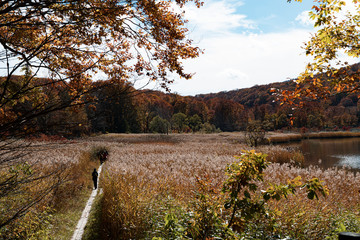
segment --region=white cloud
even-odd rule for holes
[[[200,43],[202,47],[205,47],[205,54],[196,59],[192,60],[186,62],[185,67],[188,71],[198,73],[189,81],[182,80],[176,81],[172,88],[173,90],[182,94],[190,94],[215,92],[248,87],[258,84],[265,84],[273,82],[285,81],[289,78],[295,78],[305,67],[308,60],[302,53],[301,44],[309,39],[309,33],[304,30],[292,30],[287,32],[266,34],[229,34],[205,39]]]
[[[298,15],[298,16],[294,19],[302,25],[305,26],[313,26],[315,22],[314,21],[310,19],[309,15],[309,11],[304,11]]]
[[[247,81],[249,80],[249,76],[241,71],[237,69],[229,68],[225,69],[216,75],[220,79],[227,79],[234,82],[236,85],[237,81]]]
[[[199,9],[194,6],[185,7],[185,15],[186,17],[194,27],[197,33],[216,34],[222,34],[234,29],[239,28],[248,29],[252,29],[256,28],[255,22],[248,19],[246,15],[240,14],[237,13],[237,9],[242,5],[241,1],[232,2],[230,1],[223,0],[221,1],[206,1],[203,7]]]
[[[196,73],[192,80],[187,81],[182,79],[176,80],[171,87],[172,91],[187,95],[194,95],[198,93],[203,93],[216,92],[241,88],[250,87],[257,84],[263,84],[287,80],[289,78],[295,78],[305,68],[307,61],[306,56],[300,54],[304,51],[301,48],[302,44],[308,40],[311,35],[305,30],[291,30],[280,33],[263,33],[255,34],[246,30],[257,29],[256,22],[251,20],[245,15],[241,14],[241,4],[235,4],[226,0],[216,1],[209,0],[205,2],[204,8],[196,9],[190,7],[186,9],[186,16],[194,27],[190,34],[190,38],[195,39],[200,47],[204,49],[205,53],[198,58],[185,61],[185,67],[186,71]]]

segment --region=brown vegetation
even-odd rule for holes
[[[59,234],[69,236],[73,230],[73,226],[76,222],[78,216],[72,216],[72,212],[77,212],[74,206],[82,210],[83,205],[77,203],[84,200],[84,193],[88,193],[92,186],[91,178],[88,173],[92,171],[93,168],[98,166],[99,162],[90,161],[90,155],[86,146],[88,144],[78,144],[74,143],[68,144],[52,142],[42,143],[33,143],[32,147],[26,149],[26,162],[4,168],[0,170],[0,180],[6,184],[2,186],[0,204],[1,213],[0,218],[0,223],[6,223],[6,227],[1,228],[0,233],[0,239],[41,239],[47,235],[51,236]],[[6,193],[6,187],[11,187],[11,193]],[[22,183],[12,186],[10,181]],[[64,213],[70,213],[65,217]],[[61,217],[61,221],[57,220]]]
[[[70,144],[54,144],[47,150],[33,155],[33,160],[40,160],[49,165],[64,163],[67,167],[65,173],[67,181],[61,185],[25,217],[21,221],[15,222],[9,230],[13,233],[18,232],[18,236],[36,237],[44,235],[59,234],[59,226],[54,223],[59,216],[67,226],[65,231],[70,231],[68,219],[62,213],[71,211],[74,206],[74,199],[82,199],[84,190],[92,188],[90,173],[97,162],[88,164],[94,148],[105,147],[109,150],[110,155],[104,166],[100,187],[105,191],[98,203],[101,214],[98,215],[99,228],[96,236],[112,238],[131,238],[142,239],[156,236],[164,229],[165,217],[172,213],[176,215],[181,224],[180,216],[186,217],[186,211],[196,205],[196,194],[199,190],[198,180],[205,180],[210,182],[211,201],[222,202],[223,197],[220,193],[222,183],[226,178],[224,171],[227,165],[237,160],[233,157],[249,147],[236,141],[240,135],[231,133],[215,134],[173,134],[168,136],[140,134],[121,134],[109,134],[77,141]],[[291,152],[279,146],[261,146],[256,150],[268,154],[268,160],[272,162],[266,170],[263,184],[258,182],[259,190],[266,190],[270,183],[283,183],[298,176],[308,180],[318,176],[330,190],[329,196],[318,201],[309,201],[304,194],[289,197],[278,202],[272,201],[268,203],[268,207],[273,213],[278,227],[275,232],[265,232],[257,227],[265,228],[270,224],[267,219],[259,219],[254,222],[249,222],[247,234],[257,234],[262,231],[268,234],[279,234],[299,239],[317,239],[321,236],[336,237],[336,232],[343,225],[349,230],[358,230],[359,207],[360,174],[334,168],[325,170],[316,167],[300,168],[303,157],[298,151]],[[55,218],[50,218],[50,213]]]
[[[233,143],[216,138],[212,139],[205,134],[203,142],[199,136],[173,144],[119,143],[115,142],[116,136],[112,135],[108,145],[111,150],[111,155],[105,167],[102,183],[104,190],[104,195],[102,207],[103,234],[118,237],[122,235],[127,236],[138,236],[143,233],[147,236],[156,236],[153,225],[146,225],[150,222],[155,220],[163,223],[164,213],[180,211],[179,206],[186,208],[194,200],[194,194],[197,190],[196,177],[211,179],[211,183],[214,188],[220,190],[221,185],[225,178],[224,170],[227,165],[235,161],[233,155],[239,155],[243,149],[249,149],[244,145]],[[360,175],[349,172],[343,169],[332,169],[322,170],[316,167],[302,168],[284,162],[296,161],[301,163],[303,156],[298,152],[290,152],[280,147],[265,146],[258,149],[258,151],[267,152],[269,160],[277,163],[272,163],[265,172],[265,180],[263,185],[259,185],[261,189],[267,189],[269,183],[279,183],[300,176],[304,179],[319,177],[330,190],[330,195],[326,198],[311,202],[303,195],[269,203],[269,208],[273,210],[282,235],[294,237],[298,239],[317,239],[325,236],[334,237],[338,228],[344,223],[347,227],[358,224],[357,219],[360,215],[356,210],[360,208],[358,200],[359,194]],[[263,226],[267,225],[266,220],[260,220],[254,227],[263,221]],[[119,139],[126,138],[126,135],[120,135]],[[130,218],[130,222],[123,221]],[[103,141],[107,136],[102,136]],[[139,215],[139,211],[144,213]]]

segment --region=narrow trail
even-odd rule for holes
[[[81,240],[83,235],[86,224],[87,223],[91,208],[94,200],[98,192],[99,186],[98,188],[93,190],[90,196],[82,213],[80,220],[79,220],[71,240]],[[99,185],[99,181],[102,168],[102,165],[100,165],[100,166],[98,169],[98,187]],[[100,192],[102,190],[101,188]]]

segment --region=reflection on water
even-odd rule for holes
[[[300,150],[304,154],[305,160],[305,165],[319,165],[324,168],[327,168],[335,166],[347,166],[353,168],[360,169],[360,138],[340,138],[336,139],[306,139],[296,143],[286,144],[286,146],[293,147]]]
[[[340,161],[336,164],[339,166],[348,166],[352,168],[360,169],[360,156],[358,155],[348,155],[350,156],[342,155],[337,155],[339,156],[334,156],[340,159]]]

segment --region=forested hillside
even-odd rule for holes
[[[291,90],[295,88],[295,83],[291,80],[289,81],[224,92],[187,96],[150,90],[137,91],[129,84],[109,84],[105,81],[94,82],[93,90],[85,105],[77,105],[36,117],[28,129],[48,135],[77,136],[100,132],[156,132],[160,133],[179,132],[193,132],[238,131],[245,130],[248,124],[255,121],[268,130],[287,129],[301,129],[307,128],[315,130],[322,130],[327,129],[334,130],[360,126],[359,116],[360,116],[358,95],[353,94],[339,93],[328,98],[304,103],[303,107],[299,108],[280,103],[272,92],[271,89],[282,89]],[[65,103],[70,96],[59,83],[56,91],[47,92],[47,87],[43,88],[41,94]],[[22,99],[14,108],[18,114],[26,115],[31,103],[26,99]],[[21,77],[16,77],[13,82],[16,88],[16,82],[21,80]],[[40,79],[37,81],[46,83],[46,79]]]

